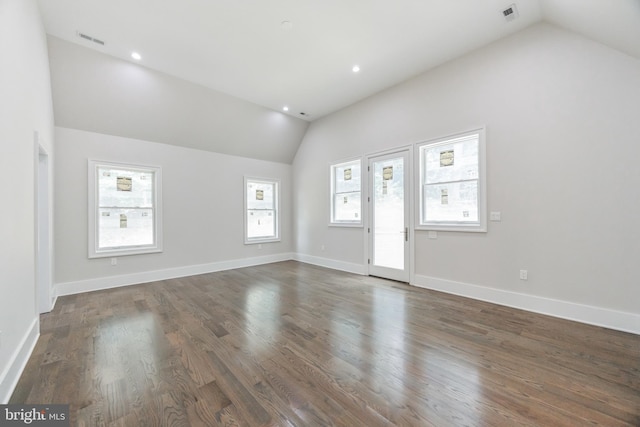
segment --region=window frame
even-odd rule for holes
[[[443,137],[422,142],[416,144],[417,169],[419,174],[416,188],[418,204],[416,219],[416,229],[421,230],[468,232],[487,232],[487,195],[486,172],[486,132],[485,127],[481,127],[464,132],[454,134]],[[474,222],[448,221],[425,221],[425,203],[424,199],[425,173],[425,157],[427,149],[443,145],[449,145],[461,139],[467,138],[473,135],[478,135],[478,196],[477,200],[478,220]],[[450,181],[453,182],[464,182],[465,180]]]
[[[357,157],[329,164],[330,183],[329,194],[329,226],[344,227],[363,227],[363,192],[364,188],[363,183],[363,164],[362,157]],[[335,217],[335,200],[336,192],[335,171],[340,167],[351,164],[354,164],[359,162],[360,170],[360,186],[359,190],[360,198],[360,214],[358,220],[337,220]]]
[[[245,245],[275,242],[281,241],[281,237],[280,232],[281,228],[280,219],[280,199],[281,183],[280,179],[270,178],[263,178],[248,176],[244,176],[243,204],[244,208],[244,243]],[[273,208],[275,219],[275,236],[249,238],[248,233],[248,211],[249,211],[247,203],[248,195],[248,183],[274,184],[275,186]]]
[[[89,159],[88,164],[88,259],[98,258],[158,253],[163,251],[162,218],[162,168],[158,166],[111,162]],[[153,185],[153,203],[152,201],[154,243],[150,245],[129,245],[120,247],[98,248],[99,240],[99,220],[98,216],[100,211],[98,169],[105,167],[153,173],[154,180]]]

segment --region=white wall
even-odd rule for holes
[[[640,119],[640,60],[548,24],[540,24],[444,65],[332,115],[312,123],[294,160],[294,208],[297,252],[304,257],[320,257],[363,265],[364,254],[363,229],[328,228],[328,162],[435,138],[487,125],[488,209],[502,212],[502,223],[489,223],[488,234],[439,232],[437,240],[428,240],[425,232],[415,233],[415,284],[509,304],[539,311],[640,332],[640,288],[633,272],[640,255],[639,197],[640,179]],[[623,316],[625,325],[588,316]],[[529,270],[529,281],[519,281],[519,269]],[[552,305],[563,305],[567,312],[553,312]],[[588,314],[570,314],[584,309]]]
[[[164,144],[64,128],[56,127],[56,136],[55,217],[55,280],[60,294],[191,274],[242,265],[248,263],[290,258],[292,249],[291,216],[291,165],[221,154]],[[112,266],[109,258],[88,259],[87,240],[88,233],[87,216],[87,159],[157,166],[162,167],[163,183],[163,227],[164,249],[162,253],[118,257],[117,266]],[[243,236],[243,175],[281,179],[282,242],[245,246]]]
[[[0,212],[0,234],[2,243],[0,254],[0,404],[8,400],[23,367],[38,336],[39,326],[35,300],[35,246],[34,242],[35,214],[35,151],[34,132],[38,132],[41,144],[51,156],[53,149],[53,117],[46,38],[35,0],[0,0],[0,183],[0,198],[2,205]]]

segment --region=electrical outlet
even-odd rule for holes
[[[490,212],[490,220],[496,222],[500,222],[501,220],[501,212],[497,211],[494,211]]]
[[[262,244],[258,244],[258,249],[261,250],[262,248]]]
[[[526,270],[520,270],[520,279],[523,280],[528,280],[528,271]]]
[[[321,251],[323,251],[325,250],[325,245],[321,245],[321,249],[320,247]]]
[[[111,258],[111,264],[112,266],[116,266],[117,264],[117,258]]]
[[[2,348],[2,331],[0,331],[0,348]]]
[[[437,239],[438,236],[437,231],[429,231],[428,234],[428,238],[431,239]]]

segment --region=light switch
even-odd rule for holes
[[[428,238],[431,239],[437,239],[437,231],[429,231],[428,234]]]

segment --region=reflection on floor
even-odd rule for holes
[[[640,425],[640,337],[416,288],[375,278],[358,276],[291,261],[58,298],[55,311],[41,317],[41,337],[10,403],[71,403],[72,425],[103,426],[183,425],[312,426],[329,425],[350,426],[413,425],[417,426],[502,425]]]

